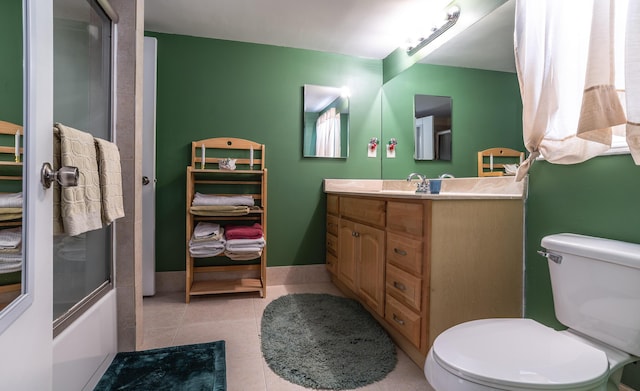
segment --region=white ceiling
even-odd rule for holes
[[[416,26],[428,31],[429,25],[428,16],[435,13],[423,7],[436,4],[441,10],[450,0],[206,0],[146,0],[145,5],[145,30],[160,32],[305,49],[376,59],[383,59],[406,42],[409,37],[417,34]],[[482,7],[489,3],[491,7],[507,2],[495,11],[473,24],[427,56],[422,62],[436,64],[511,72],[515,72],[513,56],[513,25],[515,0],[465,0],[461,10],[461,19],[475,3]]]

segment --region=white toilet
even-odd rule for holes
[[[448,329],[436,338],[426,360],[424,370],[428,381],[436,391],[473,391],[506,390],[513,391],[558,390],[587,391],[596,390],[617,391],[624,365],[640,360],[640,266],[640,245],[573,234],[558,234],[544,237],[541,243],[546,252],[540,252],[548,258],[556,317],[569,329],[557,331],[530,319],[486,319],[467,322]]]

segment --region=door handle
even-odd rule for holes
[[[44,188],[46,189],[50,188],[53,180],[55,180],[61,187],[74,187],[78,185],[79,171],[78,167],[68,166],[61,167],[58,171],[53,171],[50,163],[46,162],[42,165],[41,174],[41,182]]]
[[[145,176],[143,176],[142,179],[142,185],[145,186],[149,184],[150,182],[150,181],[149,177]]]

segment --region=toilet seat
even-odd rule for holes
[[[464,323],[450,328],[437,337],[430,352],[432,359],[443,369],[458,377],[474,383],[505,390],[538,390],[589,389],[606,382],[609,374],[609,365],[607,356],[603,351],[560,332],[529,319],[485,319]]]

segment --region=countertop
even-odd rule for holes
[[[528,177],[517,183],[514,176],[504,176],[502,177],[484,177],[450,178],[442,179],[440,194],[420,193],[415,192],[418,180],[411,181],[401,180],[355,179],[324,179],[324,191],[329,194],[352,195],[392,198],[415,199],[447,200],[454,199],[527,199],[527,183]]]

